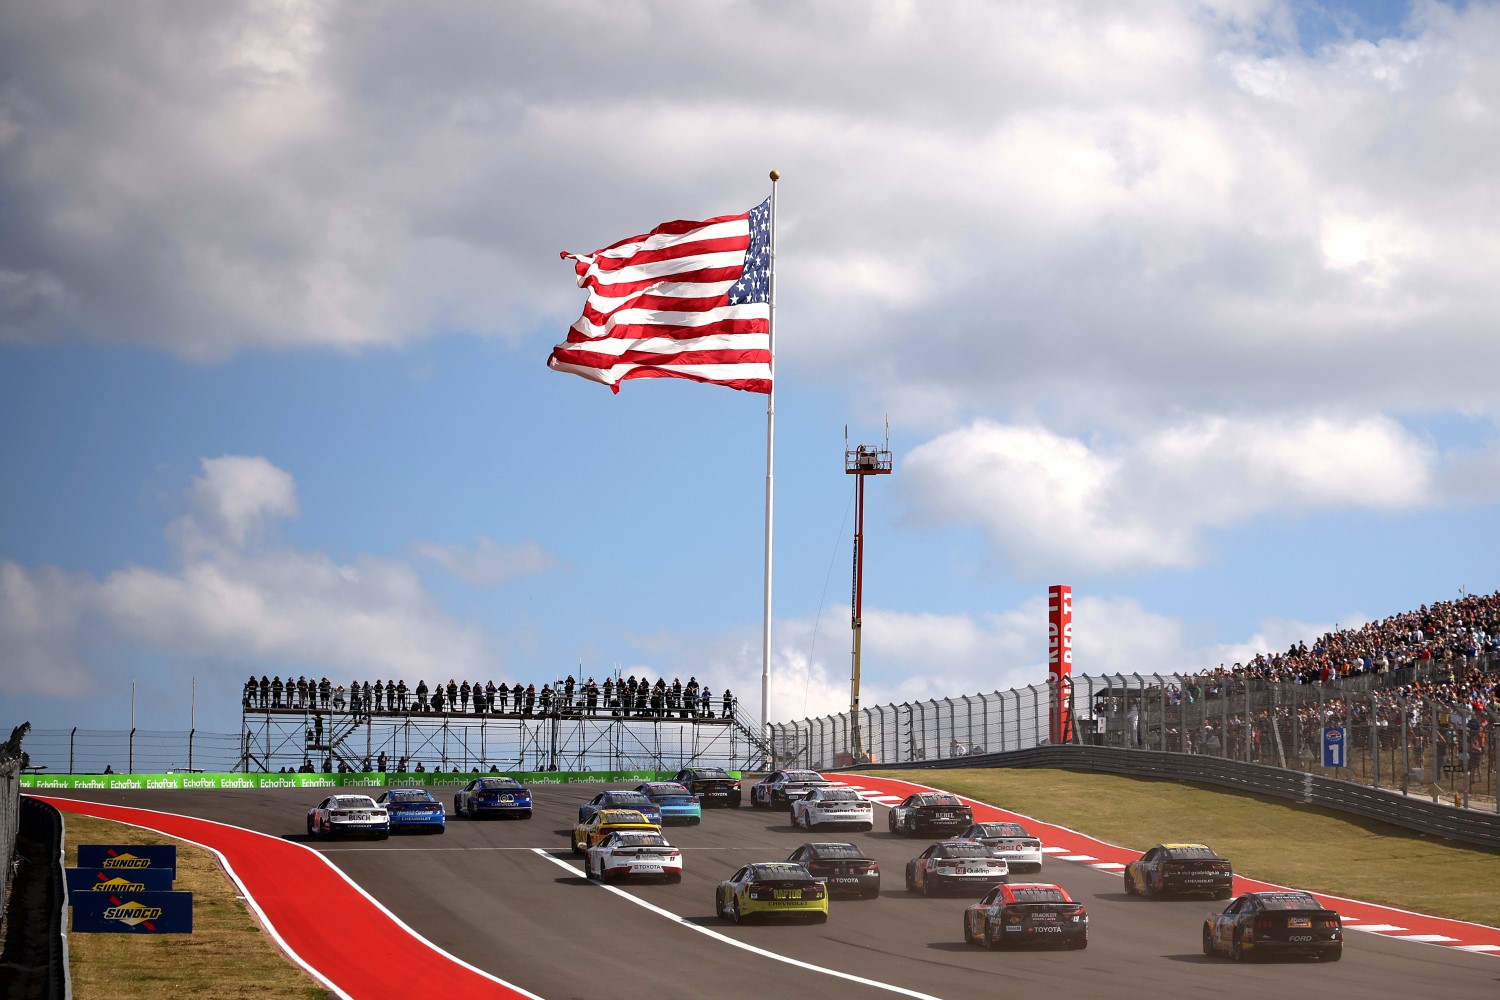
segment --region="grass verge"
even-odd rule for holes
[[[147,830],[69,812],[65,817],[65,861],[75,865],[79,843],[132,844],[175,843],[179,863],[173,888],[194,892],[192,934],[141,935],[108,933],[68,934],[69,962],[74,1000],[157,1000],[201,996],[229,1000],[325,1000],[328,991],[290,961],[260,925],[213,854],[194,845]]]
[[[1500,852],[1461,845],[1373,821],[1281,799],[1173,781],[1070,771],[1019,769],[871,771],[881,776],[933,785],[1139,852],[1162,842],[1205,842],[1233,862],[1236,873],[1266,881],[1492,926],[1500,926]]]

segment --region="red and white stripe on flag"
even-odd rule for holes
[[[682,378],[754,392],[771,392],[770,318],[771,216],[769,199],[749,212],[704,220],[666,222],[644,235],[631,237],[589,254],[561,253],[562,259],[574,259],[578,285],[589,291],[583,314],[571,327],[566,342],[553,348],[548,366],[608,385],[617,393],[621,381],[638,378]]]

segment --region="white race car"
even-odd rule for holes
[[[307,813],[307,831],[310,836],[372,835],[380,839],[387,838],[390,830],[389,815],[386,808],[378,805],[367,794],[339,794],[329,796]]]
[[[974,823],[957,835],[957,839],[971,840],[984,844],[1006,860],[1010,871],[1041,871],[1043,863],[1042,845],[1040,840],[1031,834],[1023,825],[1013,822],[992,822]]]
[[[791,820],[793,825],[811,830],[827,825],[853,826],[866,831],[873,829],[873,805],[852,789],[832,787],[814,788],[802,796],[791,801]]]
[[[650,878],[676,882],[682,880],[682,853],[659,833],[637,830],[620,830],[609,833],[599,842],[586,850],[585,864],[588,877],[602,881],[624,878]]]

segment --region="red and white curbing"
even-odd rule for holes
[[[1432,944],[1475,953],[1500,954],[1500,928],[1431,916],[1316,892],[1317,897],[1334,905],[1348,929],[1424,944]],[[1081,833],[961,796],[974,810],[976,821],[1023,821],[1030,831],[1044,841],[1043,852],[1056,859],[1081,864],[1109,873],[1121,872],[1128,862],[1139,857],[1138,853],[1099,841]],[[839,773],[827,777],[858,792],[863,798],[887,806],[895,805],[914,791],[938,790],[931,786],[899,780]],[[1237,875],[1236,890],[1240,892],[1287,888]]]

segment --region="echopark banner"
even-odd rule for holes
[[[548,367],[609,385],[615,393],[623,380],[642,378],[681,378],[760,393],[771,392],[770,303],[772,215],[769,199],[747,212],[699,221],[669,221],[642,235],[630,237],[593,253],[560,255],[574,261],[578,285],[589,291],[582,316],[571,327],[566,341],[552,349]]]

